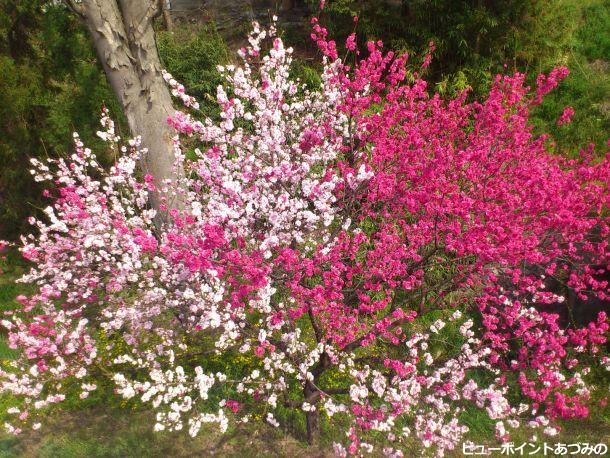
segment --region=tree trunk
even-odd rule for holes
[[[177,132],[167,123],[167,117],[174,113],[171,96],[161,74],[161,65],[158,53],[152,24],[155,17],[162,13],[162,0],[83,0],[79,2],[72,0],[66,0],[67,4],[85,23],[93,39],[96,51],[104,69],[108,80],[119,101],[126,116],[131,134],[141,136],[142,144],[148,151],[141,162],[144,172],[154,176],[157,189],[163,188],[163,181],[167,179],[175,180],[183,175],[182,167],[176,167],[172,139]],[[162,192],[157,191],[151,198],[153,208],[159,209],[159,205],[165,202],[168,208],[180,207],[181,197],[176,195],[164,197]],[[164,221],[164,216],[158,215],[158,222]]]
[[[168,6],[168,1],[166,0],[161,0],[162,2],[161,9],[162,7],[163,16],[166,30],[168,31],[172,31],[173,29],[173,19],[172,19],[170,10]]]
[[[316,411],[306,412],[307,439],[308,444],[314,447],[318,447],[319,443],[320,429],[319,423],[320,419],[320,414],[316,407]]]
[[[307,382],[304,388],[304,399],[306,400],[315,407],[314,411],[305,412],[306,416],[307,441],[310,446],[317,447],[319,446],[320,429],[320,416],[318,403],[319,397],[317,396],[318,390],[311,383]]]

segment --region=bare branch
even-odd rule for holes
[[[312,310],[310,306],[308,309],[308,315],[315,334],[316,340],[318,343],[321,342],[323,335],[322,337],[322,332],[318,324],[315,319],[315,318]]]

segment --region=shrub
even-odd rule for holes
[[[229,52],[226,44],[212,26],[205,26],[197,29],[186,28],[175,32],[158,32],[157,39],[160,57],[167,70],[187,86],[191,94],[199,99],[204,105],[206,112],[217,108],[214,99],[217,86],[223,82],[217,70],[217,66],[229,62]]]

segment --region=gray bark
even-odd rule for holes
[[[168,7],[167,0],[160,0],[162,3],[162,7],[163,15],[165,26],[167,31],[172,31],[173,29],[173,20],[170,12]]]
[[[155,176],[155,184],[159,190],[164,179],[175,179],[183,175],[183,169],[175,167],[175,159],[172,139],[176,132],[166,121],[173,112],[171,96],[161,74],[161,65],[156,44],[153,27],[153,19],[163,12],[161,0],[65,0],[67,4],[85,23],[92,37],[96,51],[104,69],[108,80],[119,101],[126,116],[131,134],[141,136],[143,145],[148,151],[142,162],[143,171]],[[168,196],[167,208],[180,207],[181,196]],[[151,205],[158,209],[161,197],[159,191],[152,196]],[[160,221],[164,219],[160,214]]]

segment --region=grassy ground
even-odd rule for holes
[[[8,253],[5,261],[0,260],[0,311],[14,308],[19,304],[14,300],[17,295],[21,293],[26,292],[28,288],[24,285],[15,283],[15,281],[25,271],[26,266],[18,260],[16,253]],[[6,330],[0,326],[0,361],[3,361],[13,356],[14,352],[8,348],[6,341]]]
[[[223,435],[213,429],[203,430],[197,438],[192,439],[185,433],[156,433],[152,431],[153,418],[148,412],[119,412],[99,406],[94,408],[56,414],[49,418],[41,431],[18,438],[0,434],[0,457],[12,458],[25,457],[55,458],[132,457],[179,457],[212,456],[248,458],[253,457],[322,457],[331,456],[330,449],[318,450],[308,449],[303,443],[278,430],[266,426],[256,427],[252,425],[239,429],[233,429]],[[546,439],[547,444],[584,442],[610,444],[610,422],[587,420],[570,422],[559,436]],[[516,445],[532,442],[530,433],[524,429],[517,432],[512,438]],[[451,457],[463,456],[460,449],[447,454]],[[526,447],[525,456],[544,456],[543,453],[529,455],[530,448]],[[536,443],[539,447],[545,439],[539,437]],[[497,447],[500,445],[487,442],[490,446]],[[484,444],[482,439],[474,443]],[[499,452],[493,456],[501,456]]]
[[[244,429],[234,429],[222,434],[212,429],[202,431],[198,437],[193,439],[184,432],[169,433],[165,432],[157,433],[152,431],[153,418],[148,412],[119,412],[105,409],[101,406],[76,412],[65,412],[60,415],[54,415],[39,432],[19,438],[0,436],[0,457],[78,458],[107,457],[185,457],[200,456],[245,457],[304,457],[323,456],[323,453],[312,453],[302,444],[279,431],[264,427],[258,430],[252,428]]]

